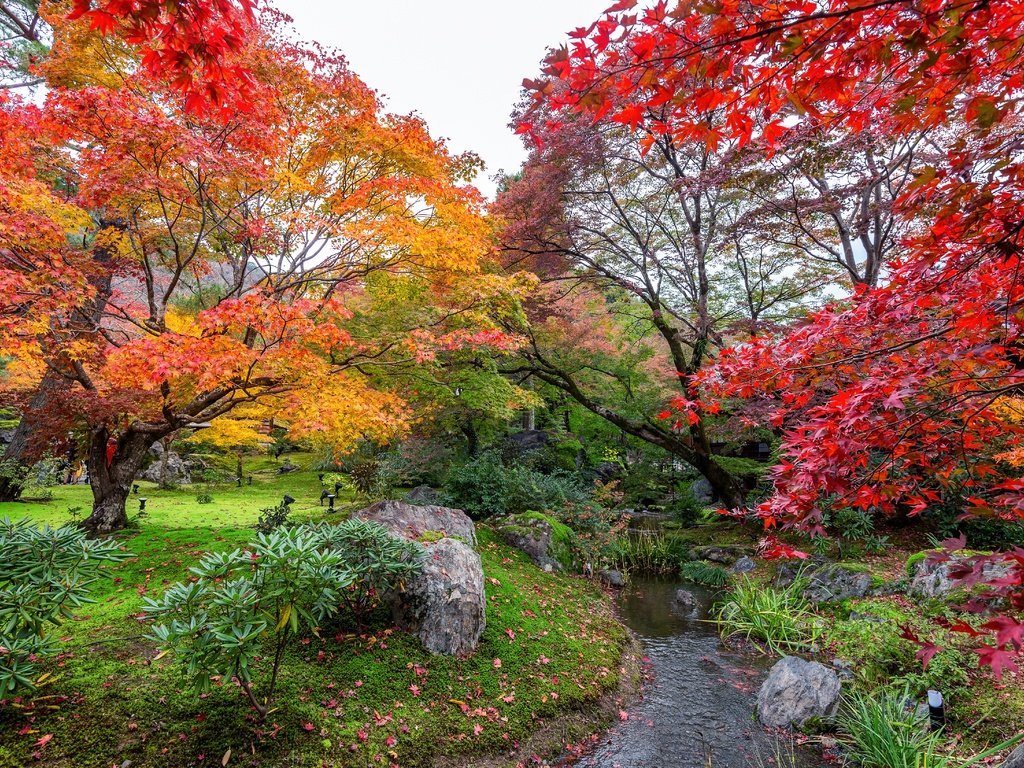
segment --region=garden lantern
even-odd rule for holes
[[[334,487],[335,495],[339,495],[340,491],[341,487],[342,489],[343,483],[339,481],[334,483]]]
[[[945,725],[945,712],[943,696],[941,692],[936,690],[928,690],[927,695],[928,705],[929,711],[930,727],[933,732],[942,729]]]
[[[323,489],[320,496],[320,505],[322,508],[324,500],[328,499],[330,495],[327,489]]]
[[[139,514],[141,515],[145,514],[147,499],[146,497],[141,497],[138,499],[139,503]]]
[[[334,504],[336,496],[333,494],[328,494],[327,498],[328,500],[328,507],[329,511],[334,511]]]
[[[132,485],[132,491],[134,495],[138,495],[140,490],[140,488],[138,484],[137,483]]]

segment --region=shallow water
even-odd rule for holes
[[[779,766],[775,751],[780,748],[786,756],[794,751],[789,740],[765,732],[753,719],[757,691],[772,660],[730,651],[721,646],[715,625],[707,621],[713,594],[697,586],[675,582],[637,579],[616,599],[621,617],[643,643],[649,679],[641,700],[628,709],[628,719],[607,732],[588,756],[561,764],[591,768],[736,768]],[[701,603],[697,617],[682,616],[673,608],[674,594],[679,587],[691,591]],[[815,768],[826,763],[809,749],[795,748],[796,764],[802,768]]]

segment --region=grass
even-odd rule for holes
[[[728,599],[720,605],[716,613],[716,619],[723,637],[741,636],[761,646],[767,651],[779,654],[807,649],[816,639],[819,631],[817,618],[802,595],[805,584],[802,579],[796,579],[790,586],[783,589],[775,589],[757,584],[748,578],[739,579]]]
[[[110,577],[94,587],[96,602],[58,630],[66,651],[52,668],[59,678],[35,699],[0,703],[0,768],[39,765],[82,768],[108,768],[130,759],[132,766],[176,767],[218,765],[230,749],[229,766],[306,765],[355,766],[397,763],[405,767],[431,765],[437,755],[505,751],[549,718],[590,706],[619,682],[619,662],[626,637],[601,593],[585,582],[543,573],[523,555],[500,544],[487,529],[479,529],[480,549],[487,581],[488,624],[477,653],[467,660],[432,656],[412,637],[381,626],[371,634],[357,635],[342,625],[298,640],[286,651],[276,708],[263,724],[256,723],[237,686],[226,682],[201,699],[185,685],[170,657],[158,658],[158,648],[142,637],[147,628],[137,620],[143,598],[188,575],[187,570],[205,551],[238,546],[249,539],[260,508],[275,504],[286,491],[296,498],[294,518],[300,520],[325,516],[318,503],[320,484],[313,471],[285,475],[257,474],[253,486],[211,486],[211,504],[196,504],[197,486],[166,491],[141,483],[150,515],[121,538],[136,557],[106,569]],[[68,505],[88,506],[87,487],[55,487],[52,502],[0,504],[0,514],[54,523],[66,522]]]

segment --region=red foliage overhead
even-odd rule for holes
[[[1023,392],[1024,372],[1021,357],[1024,292],[1020,274],[1024,236],[1024,150],[1021,94],[1024,87],[1024,4],[1002,0],[879,0],[875,1],[733,0],[658,2],[647,8],[622,0],[547,59],[544,79],[528,82],[537,102],[519,129],[528,134],[579,113],[635,127],[642,142],[656,135],[759,147],[770,158],[793,134],[810,129],[840,136],[868,133],[891,140],[940,127],[950,136],[896,205],[899,216],[931,223],[913,227],[887,268],[883,287],[859,291],[777,338],[755,340],[729,352],[699,383],[707,396],[758,398],[771,405],[773,425],[784,430],[783,455],[776,477],[776,494],[759,509],[766,521],[820,532],[823,503],[847,505],[882,513],[918,513],[936,502],[962,499],[965,512],[1024,518],[1024,483],[1017,464],[1001,462],[998,456],[1016,452],[1023,438],[1018,408],[1006,407]],[[1008,618],[984,626],[996,635],[981,660],[996,669],[1011,665],[1008,654],[1021,650],[1021,623]],[[1019,598],[1024,566],[1019,556],[1006,556],[1011,572],[996,589]]]
[[[202,113],[215,106],[248,106],[246,90],[251,79],[248,70],[235,60],[246,38],[254,29],[254,1],[250,0],[75,0],[70,19],[88,17],[92,28],[106,34],[120,34],[130,43],[139,47],[142,53],[142,65],[153,75],[169,78],[174,89],[184,94],[188,111]]]

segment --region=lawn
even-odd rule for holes
[[[166,491],[140,482],[148,514],[120,538],[135,557],[105,569],[108,576],[94,587],[95,603],[82,609],[74,620],[57,629],[66,651],[46,668],[57,676],[36,698],[0,702],[0,768],[38,765],[101,768],[124,765],[141,766],[239,766],[323,765],[328,766],[431,765],[439,755],[493,753],[512,750],[518,740],[559,714],[590,707],[618,684],[625,632],[612,616],[606,596],[586,581],[543,573],[518,552],[500,545],[486,528],[480,529],[480,548],[487,580],[487,629],[475,656],[463,660],[429,655],[414,637],[390,629],[382,616],[372,634],[358,635],[347,625],[324,627],[318,636],[298,637],[286,654],[274,711],[260,724],[235,684],[225,681],[201,698],[184,681],[170,654],[161,657],[140,616],[144,596],[156,596],[171,583],[187,577],[187,569],[206,551],[243,546],[262,508],[276,504],[286,492],[296,498],[293,517],[300,520],[327,516],[318,501],[321,488],[316,472],[304,471],[278,476],[271,467],[255,474],[253,486],[195,486]],[[25,517],[55,525],[69,520],[68,507],[89,508],[87,487],[54,487],[51,501],[0,504],[0,516]],[[207,491],[213,502],[200,505],[195,498]]]

